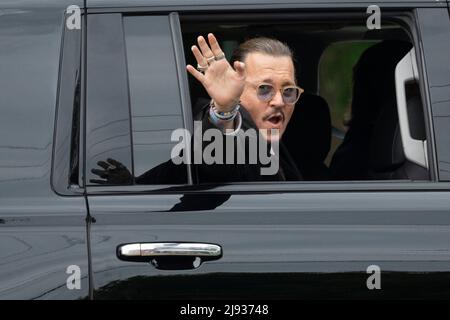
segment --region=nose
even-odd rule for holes
[[[285,104],[283,100],[282,95],[280,91],[281,90],[277,90],[274,96],[270,101],[270,106],[275,107],[283,107]]]

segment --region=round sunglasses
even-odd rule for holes
[[[299,99],[301,95],[304,91],[303,89],[297,86],[293,85],[287,85],[289,86],[284,86],[279,90],[283,99],[284,103],[289,104],[295,104]],[[262,101],[267,102],[273,99],[276,94],[276,89],[272,84],[266,83],[260,83],[256,88],[256,93],[258,98]]]

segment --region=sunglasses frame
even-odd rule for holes
[[[284,103],[289,104],[293,104],[297,103],[300,97],[304,91],[304,89],[296,85],[286,85],[277,90],[281,91],[280,92]],[[268,101],[272,100],[276,93],[276,89],[274,85],[270,83],[263,82],[263,83],[258,84],[255,89],[256,91],[256,95],[258,99],[264,102],[268,102]],[[284,90],[289,88],[293,88],[297,89],[299,93],[296,100],[293,102],[286,102],[283,93]],[[273,87],[273,92],[274,94],[268,99],[262,99],[258,93],[259,88],[263,85]]]

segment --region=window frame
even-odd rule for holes
[[[447,118],[447,113],[442,111],[449,94],[445,91],[449,78],[446,67],[448,64],[448,48],[450,48],[446,39],[450,34],[448,26],[450,24],[449,15],[445,11],[440,8],[419,8],[415,11],[417,27],[420,32],[418,35],[422,49],[421,63],[428,66],[424,69],[428,84],[425,89],[429,103],[429,107],[431,119],[434,125],[433,130],[435,133],[433,142],[437,166],[437,174],[439,181],[446,182],[450,182],[450,176],[448,168],[450,150],[448,140],[448,130],[449,122],[440,120]],[[441,64],[444,59],[445,65]],[[438,80],[439,85],[435,85]],[[441,73],[446,75],[442,77]]]
[[[203,184],[195,184],[191,183],[184,185],[133,185],[111,186],[87,186],[86,191],[90,195],[148,194],[166,194],[218,192],[235,193],[269,193],[292,192],[359,192],[394,191],[444,191],[450,189],[450,183],[437,181],[437,166],[430,103],[426,73],[424,65],[422,44],[419,37],[417,23],[417,13],[408,6],[404,6],[384,13],[384,18],[396,17],[406,26],[406,30],[410,35],[416,49],[417,63],[419,70],[421,95],[424,108],[425,123],[428,143],[427,144],[428,152],[430,181],[390,180],[352,181],[313,181],[275,182],[246,182]],[[183,36],[181,28],[180,19],[202,19],[206,14],[208,19],[216,19],[221,16],[229,16],[232,11],[224,13],[210,10],[206,12],[202,10],[193,13],[188,10],[181,10],[175,13],[176,7],[164,8],[138,7],[140,8],[96,8],[88,12],[93,13],[118,13],[136,15],[160,15],[167,14],[170,20],[171,30],[177,65],[179,85],[181,94],[184,122],[191,125],[187,128],[191,131],[193,122],[191,112],[192,108],[188,84],[188,77],[185,71],[185,59],[182,40]],[[345,11],[332,12],[328,10],[323,12],[315,10],[313,14],[309,12],[273,12],[273,9],[279,9],[279,5],[274,4],[269,6],[271,10],[270,14],[264,10],[252,11],[252,12],[266,17],[283,16],[299,17],[307,15],[309,19],[315,20],[319,17],[330,16],[338,16],[345,19],[366,17],[365,11],[354,12],[353,8],[349,8]],[[237,5],[232,7],[237,10],[241,7]],[[240,12],[240,14],[249,18],[247,14]],[[192,166],[188,166],[188,170],[192,170]],[[187,175],[192,177],[192,171]]]
[[[82,30],[67,30],[65,23],[62,23],[61,30],[61,39],[58,78],[56,109],[55,114],[53,139],[52,160],[50,186],[55,193],[61,196],[81,196],[85,191],[85,187],[83,174],[84,170],[84,104],[84,82],[85,71],[84,64],[84,51],[85,47],[84,42],[85,37],[84,28],[86,14],[84,9],[81,9],[81,16]],[[69,96],[75,102],[75,94],[77,85],[73,86],[69,83],[63,80],[63,73],[72,68],[76,69],[80,74],[72,73],[65,76],[78,77],[80,85],[80,99],[78,107],[78,119],[73,119],[75,105],[68,106],[64,103]],[[70,166],[72,159],[72,149],[73,143],[72,138],[78,138],[78,184],[71,183],[70,178]],[[72,130],[75,122],[79,127],[79,132],[78,137],[74,137]],[[73,47],[80,53],[71,56],[66,46]],[[59,177],[67,177],[67,183],[60,182]],[[68,37],[74,33],[79,33],[79,39],[75,39],[73,36]],[[63,114],[70,111],[72,116],[65,118]],[[67,146],[69,149],[69,156],[65,155]],[[58,141],[63,141],[65,143],[58,146]],[[65,22],[65,15],[62,21]],[[69,55],[67,60],[65,55]],[[70,132],[70,137],[66,135]],[[60,161],[61,157],[64,161]]]

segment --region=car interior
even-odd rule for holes
[[[181,19],[186,63],[197,65],[189,47],[196,43],[196,37],[211,32],[215,34],[228,59],[239,43],[256,36],[272,37],[287,43],[294,52],[298,85],[305,89],[299,101],[283,138],[283,142],[293,157],[304,179],[308,181],[391,180],[429,180],[429,173],[426,167],[408,159],[404,153],[397,107],[396,88],[396,66],[413,48],[412,41],[406,29],[395,21],[383,21],[383,29],[368,30],[364,21],[321,19],[302,21],[291,18],[271,22],[270,19],[257,18],[242,20],[235,16],[232,20],[200,20],[190,17]],[[350,79],[345,88],[339,88],[340,83],[334,83],[335,91],[345,90],[349,92],[346,113],[337,113],[335,103],[324,94],[320,84],[327,80],[327,74],[321,78],[321,61],[327,49],[338,43],[351,43],[365,47],[359,53],[349,50],[340,53],[333,59],[340,59],[352,56],[354,60],[343,69]],[[418,141],[426,141],[426,133],[419,87],[417,81],[411,81],[406,84],[406,93],[410,132]],[[194,115],[209,96],[193,77],[189,76],[190,95]]]

